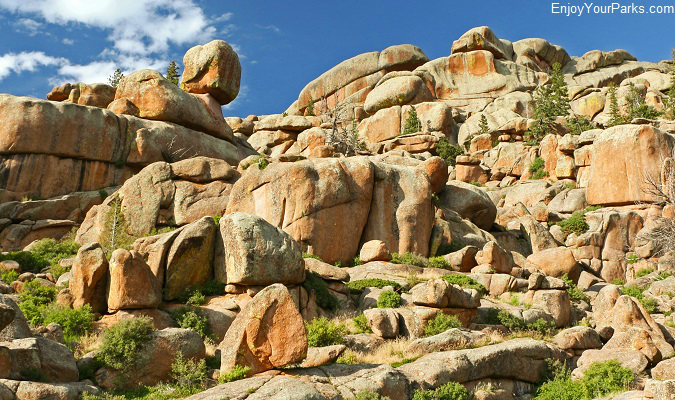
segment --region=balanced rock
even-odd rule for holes
[[[122,249],[117,249],[112,254],[110,261],[110,285],[108,297],[108,307],[113,310],[149,308],[155,308],[160,304],[161,300],[162,284],[153,273],[141,254],[134,250],[129,251]]]
[[[240,88],[241,70],[241,65],[237,54],[228,43],[222,40],[215,40],[206,44],[193,47],[186,52],[183,59],[184,67],[181,88],[189,93],[200,94],[209,94],[222,105],[230,103],[237,97]]]

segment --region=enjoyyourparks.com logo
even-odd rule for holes
[[[591,2],[586,2],[578,4],[559,2],[551,2],[551,13],[566,16],[600,15],[605,14],[619,14],[623,15],[630,14],[675,14],[675,5],[653,4],[646,4],[626,3],[614,2],[607,4],[598,4]]]

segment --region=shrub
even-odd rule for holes
[[[450,382],[445,384],[434,390],[416,390],[413,397],[413,400],[469,400],[470,398],[467,389],[459,383],[455,382]]]
[[[449,263],[441,256],[436,256],[438,257],[432,257],[428,259],[428,262],[427,267],[431,268],[450,269],[451,269],[451,267]]]
[[[424,258],[408,252],[405,253],[401,254],[396,253],[392,253],[392,258],[391,262],[397,264],[404,264],[416,266],[421,267],[426,267],[428,261]]]
[[[571,217],[566,220],[555,223],[562,228],[563,232],[567,235],[574,233],[580,235],[586,232],[590,228],[584,217],[585,211],[580,210],[573,213]]]
[[[250,367],[246,366],[235,365],[233,369],[232,369],[226,373],[221,374],[219,378],[219,383],[223,384],[224,383],[232,382],[238,380],[246,378],[247,375],[250,370]]]
[[[465,151],[459,146],[451,144],[446,137],[442,137],[436,144],[436,153],[449,165],[456,165],[456,157],[462,155]]]
[[[609,361],[600,363],[594,363],[585,371],[584,376],[581,380],[584,388],[584,392],[587,399],[592,399],[604,396],[614,392],[623,391],[627,390],[629,386],[635,377],[632,371],[624,367],[614,359]]]
[[[207,377],[207,367],[204,359],[198,360],[187,359],[183,358],[183,354],[179,352],[171,366],[171,376],[176,382],[182,394],[189,395],[197,389],[203,387],[203,384]]]
[[[315,102],[314,100],[309,100],[308,105],[307,103],[305,115],[308,116],[315,116],[314,108]]]
[[[27,321],[33,326],[41,325],[43,321],[43,315],[42,311],[43,307],[53,302],[56,295],[56,289],[52,286],[43,285],[37,280],[33,280],[25,283],[22,292],[19,293],[19,307],[23,313]]]
[[[401,303],[402,303],[402,299],[400,294],[391,290],[384,291],[378,296],[377,305],[378,308],[395,308],[400,307]]]
[[[450,315],[440,312],[429,322],[424,329],[424,334],[427,336],[431,336],[439,334],[453,328],[460,328],[461,324],[458,318],[454,315]]]
[[[546,382],[539,387],[536,394],[535,400],[589,400],[605,396],[612,393],[624,391],[628,389],[635,376],[630,370],[621,366],[617,361],[612,360],[605,362],[597,362],[592,364],[585,372],[583,377],[577,381],[572,381],[569,371],[566,367],[559,370]]]
[[[316,296],[316,302],[321,308],[332,311],[336,310],[339,306],[339,300],[330,292],[326,283],[319,275],[307,270],[305,282],[303,282],[303,287],[309,292],[313,291]]]
[[[191,307],[182,307],[170,312],[171,317],[173,318],[178,326],[185,329],[191,329],[198,333],[203,338],[209,337],[210,331],[207,317]]]
[[[153,330],[151,320],[145,317],[140,317],[122,321],[111,327],[104,330],[102,336],[101,345],[99,349],[98,359],[106,365],[112,368],[125,372],[135,365],[139,354],[146,342],[150,339]]]
[[[555,322],[547,320],[540,318],[534,322],[527,325],[527,329],[535,331],[543,335],[550,335],[554,333],[556,329]]]
[[[364,314],[359,314],[359,315],[353,318],[352,320],[356,328],[357,333],[371,333],[372,331]]]
[[[362,291],[366,288],[372,287],[381,289],[387,286],[391,286],[396,290],[400,290],[401,286],[400,284],[394,281],[386,280],[378,278],[369,278],[371,279],[366,279],[347,282],[349,289],[353,291]]]
[[[303,259],[304,258],[309,258],[316,259],[320,261],[321,261],[321,258],[319,256],[312,254],[304,252],[302,254]]]
[[[530,179],[542,179],[549,176],[548,172],[544,170],[545,165],[545,161],[540,157],[536,157],[530,165],[529,168],[530,175]]]
[[[567,125],[570,130],[570,133],[574,135],[578,135],[588,130],[594,129],[595,127],[589,118],[584,115],[578,115],[580,116],[574,115],[576,116],[571,116],[567,118]]]
[[[569,295],[571,300],[577,302],[584,301],[590,304],[590,300],[576,284],[569,278],[567,274],[564,274],[561,278],[569,287],[567,290],[568,295]]]
[[[488,292],[484,285],[481,284],[472,278],[466,275],[462,274],[451,274],[440,277],[445,280],[451,284],[454,284],[467,289],[474,289],[485,296]]]
[[[487,118],[486,118],[485,114],[482,114],[480,118],[477,135],[479,135],[488,134],[490,131]]]
[[[654,119],[659,117],[662,113],[658,111],[653,107],[646,104],[644,98],[637,87],[632,83],[629,84],[628,94],[626,95],[627,113],[626,122],[630,122],[632,119],[637,118]]]
[[[636,275],[639,279],[639,277],[643,277],[650,274],[655,271],[655,269],[650,267],[646,268],[645,268],[638,271]]]
[[[0,280],[8,284],[18,279],[19,273],[13,270],[8,270],[10,271],[0,272]]]
[[[66,342],[76,341],[82,336],[90,332],[92,328],[94,320],[94,316],[91,307],[87,304],[80,308],[73,309],[68,307],[64,307],[56,304],[50,304],[43,309],[42,314],[43,324],[56,323],[62,326],[64,335]]]
[[[19,263],[24,272],[39,272],[45,268],[58,263],[61,259],[71,257],[77,254],[80,245],[73,241],[57,241],[50,238],[40,240],[31,246],[31,251],[10,252],[6,254],[0,254],[0,261],[13,260]]]
[[[373,391],[369,391],[366,390],[358,392],[354,398],[354,400],[390,400],[390,398],[386,396],[383,396]]]
[[[343,343],[343,337],[347,334],[347,329],[343,324],[339,324],[329,320],[326,317],[314,318],[311,322],[305,324],[307,334],[308,344],[311,347],[320,347]]]
[[[526,325],[524,320],[518,317],[513,315],[507,311],[501,309],[498,313],[497,317],[500,323],[511,330],[522,330],[526,328]]]

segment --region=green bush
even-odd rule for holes
[[[651,314],[655,312],[658,305],[654,299],[645,297],[644,294],[645,289],[637,286],[626,286],[621,288],[622,292],[627,295],[631,296],[637,299],[643,306],[647,312]]]
[[[246,366],[235,365],[235,367],[226,373],[221,373],[219,379],[219,383],[222,384],[227,383],[246,378],[247,375],[250,370],[250,367]]]
[[[427,260],[423,257],[407,252],[407,253],[400,254],[396,253],[392,253],[392,258],[391,262],[397,264],[403,264],[416,266],[421,267],[427,267]]]
[[[466,275],[462,274],[450,274],[440,277],[443,279],[452,284],[454,284],[466,289],[474,289],[485,296],[488,292],[484,285],[481,284],[472,278]]]
[[[468,391],[464,386],[456,382],[450,382],[434,390],[416,390],[413,397],[413,400],[469,400],[470,398]]]
[[[542,179],[549,176],[548,172],[544,170],[545,166],[545,161],[540,157],[536,157],[530,165],[529,167],[529,171],[531,174],[530,179]]]
[[[389,286],[393,287],[396,291],[401,289],[401,285],[394,281],[387,280],[376,278],[371,278],[367,279],[353,281],[346,283],[350,290],[355,291],[362,291],[366,288],[378,288],[380,289]]]
[[[178,326],[185,329],[191,329],[198,333],[203,338],[208,338],[210,335],[210,331],[207,317],[197,310],[190,307],[181,307],[170,312],[170,314]]]
[[[571,116],[567,118],[567,125],[572,135],[578,135],[586,131],[594,129],[595,127],[589,118],[584,115],[578,115],[580,116],[574,115],[576,116]]]
[[[560,278],[569,286],[567,292],[571,300],[575,302],[583,301],[590,304],[590,300],[576,284],[569,278],[567,274],[565,274]]]
[[[630,82],[628,94],[626,96],[627,110],[627,115],[625,121],[628,122],[635,118],[655,119],[664,114],[651,106],[646,104],[644,98],[640,93],[639,89],[632,83]]]
[[[511,330],[522,330],[526,328],[526,325],[524,320],[518,317],[513,315],[505,310],[500,310],[497,317],[500,323]]]
[[[435,256],[437,257],[432,257],[428,259],[427,267],[431,268],[450,269],[451,269],[451,267],[449,263],[441,256]]]
[[[402,299],[400,294],[391,290],[384,291],[378,296],[377,305],[378,308],[396,308],[401,306]]]
[[[319,256],[312,254],[304,252],[302,254],[303,259],[304,258],[309,258],[316,259],[320,261],[321,261],[321,258]]]
[[[638,271],[636,275],[638,278],[643,277],[650,274],[655,271],[655,269],[650,267],[646,268],[645,268]]]
[[[359,315],[353,318],[352,320],[356,328],[358,334],[359,333],[372,333],[372,331],[364,314],[359,314]]]
[[[339,300],[330,292],[326,283],[319,275],[311,271],[307,271],[305,281],[302,286],[309,292],[314,292],[316,296],[316,301],[319,306],[320,307],[326,310],[335,311],[339,306]]]
[[[425,326],[424,331],[425,336],[431,336],[439,334],[453,328],[460,328],[462,325],[458,318],[454,315],[450,315],[440,312]]]
[[[464,153],[462,147],[456,145],[452,145],[446,137],[442,137],[436,144],[436,153],[449,165],[456,165],[456,158]]]
[[[80,245],[73,241],[58,241],[49,238],[40,240],[31,246],[31,251],[10,252],[6,254],[0,254],[0,261],[13,260],[19,264],[24,272],[39,272],[45,268],[57,264],[61,259],[71,257],[77,254]]]
[[[555,322],[547,320],[541,318],[534,321],[536,322],[531,323],[526,326],[528,330],[535,331],[543,335],[551,335],[555,332],[556,328]]]
[[[589,228],[589,226],[585,219],[585,211],[580,210],[573,213],[571,217],[566,220],[555,223],[562,228],[563,232],[567,235],[574,233],[580,235],[586,232]]]
[[[585,371],[584,376],[581,381],[584,387],[584,391],[587,398],[591,399],[604,396],[614,392],[625,391],[633,381],[635,377],[632,371],[624,367],[614,359],[609,361],[600,363],[594,363]]]
[[[553,130],[557,116],[567,116],[570,110],[568,90],[562,70],[562,66],[558,63],[553,63],[550,75],[550,83],[539,87],[534,91],[532,104],[534,109],[534,119],[536,120],[532,128],[528,133],[536,140],[541,140],[545,135]]]
[[[106,365],[123,372],[127,371],[135,365],[139,354],[145,344],[151,337],[153,329],[150,318],[144,317],[139,318],[133,318],[122,321],[104,330],[102,334],[101,344],[97,358]]]
[[[199,285],[194,285],[187,288],[179,295],[178,300],[181,303],[192,305],[200,305],[206,303],[206,296],[210,296],[223,295],[225,284],[215,280],[211,280]]]
[[[204,359],[198,360],[187,359],[183,358],[183,354],[179,352],[171,366],[171,376],[175,381],[178,386],[178,390],[184,395],[188,396],[204,386],[204,382],[207,377],[207,367]]]
[[[64,307],[56,304],[49,304],[42,311],[43,324],[56,323],[62,326],[65,340],[68,342],[76,341],[82,336],[90,332],[92,328],[94,320],[94,316],[91,307],[87,304],[80,308],[73,309],[68,307]]]
[[[24,283],[23,289],[19,294],[19,307],[30,324],[36,326],[43,324],[43,307],[46,306],[54,301],[56,294],[56,289],[52,286],[43,285],[37,280],[33,280],[28,282]]]
[[[390,400],[390,398],[386,396],[383,396],[373,391],[369,391],[366,390],[358,392],[354,398],[354,400]]]
[[[347,333],[347,329],[343,324],[339,324],[329,320],[326,317],[314,318],[311,322],[305,324],[307,334],[308,344],[311,347],[319,347],[340,344],[343,342],[343,338]]]
[[[13,270],[8,270],[10,271],[0,272],[0,280],[8,284],[18,279],[19,273]]]
[[[622,366],[615,360],[604,362],[597,362],[592,364],[585,372],[583,377],[577,381],[572,381],[569,371],[565,368],[555,373],[553,377],[538,388],[536,395],[535,400],[589,400],[628,390],[635,377],[632,371]]]

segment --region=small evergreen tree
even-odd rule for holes
[[[625,117],[621,114],[617,98],[617,87],[613,83],[608,86],[608,99],[610,106],[610,119],[608,123],[608,127],[614,126],[625,123]]]
[[[550,75],[550,83],[546,85],[538,87],[534,94],[533,102],[535,123],[530,133],[537,139],[541,139],[545,134],[551,130],[557,116],[567,116],[570,111],[568,89],[564,79],[560,63],[554,63]]]
[[[478,135],[486,134],[490,132],[489,127],[487,119],[485,115],[486,114],[482,114],[480,119]]]
[[[675,48],[672,52],[672,62],[670,68],[670,72],[671,76],[670,83],[671,85],[667,92],[668,97],[666,105],[666,114],[667,118],[671,119],[675,119]]]
[[[179,83],[179,74],[178,72],[180,68],[178,66],[173,59],[167,68],[167,72],[166,79],[178,86]]]
[[[108,84],[116,89],[124,75],[120,69],[118,67],[110,77],[108,77]]]
[[[422,124],[420,120],[417,115],[415,107],[413,106],[410,111],[406,120],[403,131],[403,135],[415,133],[422,131]]]
[[[629,85],[629,91],[625,98],[627,105],[627,117],[626,122],[630,122],[632,119],[637,118],[654,119],[661,115],[661,112],[657,111],[654,107],[647,105],[644,98],[637,87],[631,82]]]
[[[315,102],[312,100],[310,100],[307,105],[305,115],[308,116],[315,116],[314,110],[314,106]]]

